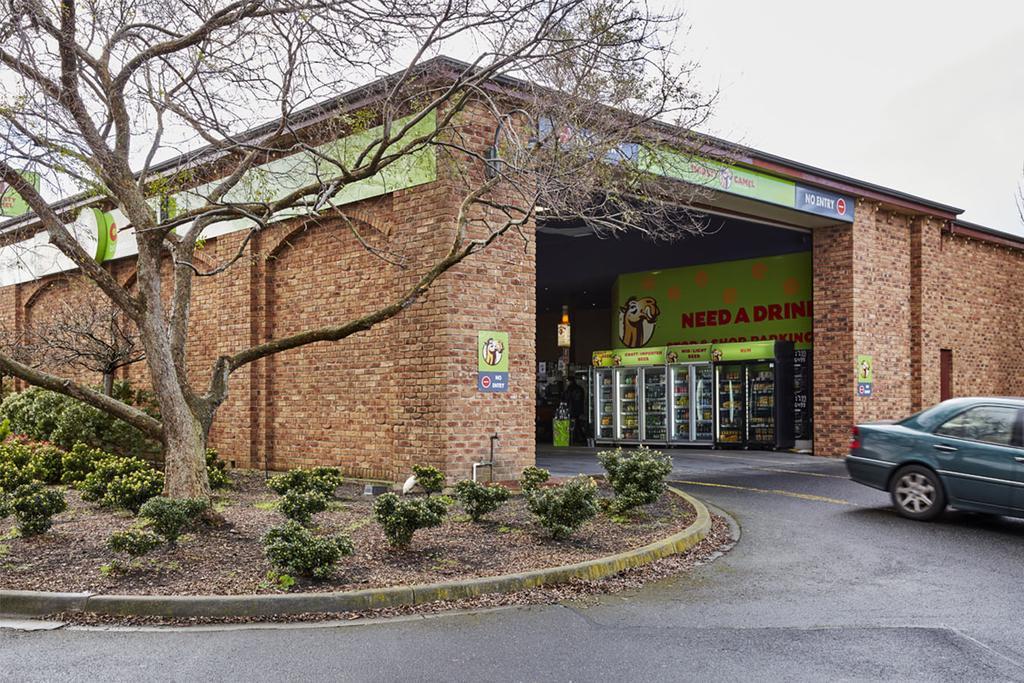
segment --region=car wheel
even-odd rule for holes
[[[916,520],[925,521],[934,519],[942,513],[946,506],[946,497],[941,483],[938,477],[931,469],[917,465],[910,465],[899,469],[893,477],[890,489],[892,501],[898,512],[905,517]]]

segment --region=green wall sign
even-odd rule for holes
[[[621,345],[632,348],[684,344],[715,344],[737,342],[784,340],[793,341],[797,348],[810,348],[813,342],[812,267],[810,251],[793,254],[619,275],[613,290],[612,336]]]
[[[855,378],[856,392],[858,396],[862,396],[869,397],[873,395],[873,356],[861,354],[856,356],[855,371]]]
[[[30,211],[30,207],[20,194],[10,187],[4,181],[0,180],[0,217],[14,217],[22,215]],[[28,181],[38,192],[40,184],[40,176],[35,172],[22,171],[21,176]]]
[[[87,218],[94,227],[97,237],[97,246],[95,254],[95,260],[101,263],[114,257],[116,252],[118,229],[112,214],[95,208],[87,210]]]
[[[666,348],[666,361],[669,363],[679,363],[706,362],[711,360],[712,346],[708,344],[700,345],[671,345]]]
[[[775,352],[774,341],[753,342],[718,344],[712,348],[711,354],[713,361],[736,361],[759,360],[770,360],[775,358]]]

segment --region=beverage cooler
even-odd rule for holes
[[[595,367],[593,371],[592,387],[593,409],[593,421],[595,433],[595,443],[612,443],[615,438],[615,406],[614,369],[609,367]]]
[[[638,443],[640,439],[640,386],[639,382],[640,374],[640,369],[635,367],[620,367],[615,369],[617,399],[615,403],[617,411],[615,437],[616,442]]]
[[[644,442],[658,442],[665,443],[667,439],[668,420],[666,382],[667,371],[664,366],[642,368],[643,383],[642,387],[643,405],[643,415],[642,426]]]
[[[712,352],[714,363],[714,396],[717,419],[715,426],[715,445],[722,447],[778,449],[793,447],[793,404],[792,369],[794,353],[792,342],[756,342],[714,345]]]
[[[713,370],[710,360],[710,345],[668,347],[667,352],[670,391],[669,400],[669,442],[679,444],[711,444],[714,439]]]

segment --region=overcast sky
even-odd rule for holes
[[[689,0],[683,3],[691,29],[684,52],[701,63],[701,80],[721,89],[721,98],[708,132],[769,152],[964,209],[964,219],[1002,230],[1024,233],[1014,200],[1024,158],[1024,3],[1007,0],[974,0],[970,2],[903,0],[843,2],[800,0]]]

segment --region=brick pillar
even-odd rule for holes
[[[927,255],[939,236],[935,224],[886,210],[873,202],[858,200],[854,225],[824,228],[814,231],[814,378],[815,454],[839,456],[846,452],[850,426],[859,422],[905,417],[933,390],[931,377],[922,370],[922,351],[929,342],[928,298],[934,295]],[[872,356],[874,373],[873,396],[856,396],[855,369],[856,356],[863,354]]]
[[[911,368],[911,410],[917,411],[937,402],[940,397],[940,391],[938,327],[941,323],[941,296],[940,253],[942,248],[941,223],[934,219],[920,217],[913,220],[910,227],[911,253],[911,333],[912,345]]]

